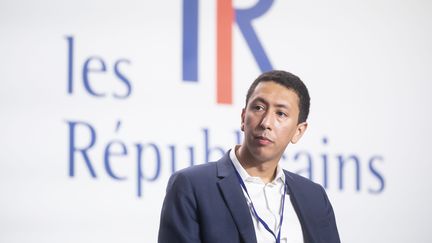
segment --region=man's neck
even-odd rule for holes
[[[254,160],[252,156],[248,155],[249,153],[242,148],[240,145],[235,148],[235,153],[241,165],[246,171],[250,176],[260,177],[263,182],[266,183],[273,181],[276,175],[277,171],[278,161],[262,161],[262,162]]]

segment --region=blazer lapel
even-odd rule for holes
[[[290,199],[293,206],[296,212],[301,224],[304,236],[305,242],[308,243],[318,242],[316,237],[311,228],[311,222],[308,221],[307,216],[308,212],[307,211],[304,207],[302,203],[302,198],[301,193],[302,193],[299,189],[295,180],[294,179],[288,172],[284,171],[285,172],[286,180],[285,180],[287,185],[290,196]]]
[[[229,157],[229,152],[217,163],[218,173],[218,177],[222,179],[218,181],[218,185],[223,195],[223,197],[238,229],[245,243],[257,243],[254,227],[247,203],[237,178],[235,174],[234,167]]]

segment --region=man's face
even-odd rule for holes
[[[286,147],[290,142],[295,143],[300,139],[307,126],[306,122],[298,124],[299,108],[299,98],[295,92],[277,83],[270,81],[266,81],[258,84],[249,99],[247,106],[242,112],[242,121],[241,128],[244,132],[245,138],[242,146],[250,160],[255,160],[249,162],[256,162],[279,161]]]

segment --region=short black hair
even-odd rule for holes
[[[310,98],[308,90],[306,86],[300,79],[300,78],[293,74],[285,71],[279,70],[274,70],[272,71],[266,72],[260,75],[251,85],[248,90],[246,98],[246,102],[245,106],[247,106],[249,99],[255,90],[256,86],[261,82],[267,82],[272,81],[281,85],[295,92],[299,98],[299,111],[298,124],[306,121],[309,113],[310,103]]]

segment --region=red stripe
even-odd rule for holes
[[[234,18],[234,11],[232,5],[232,0],[217,0],[217,72],[216,76],[217,82],[217,103],[222,104],[232,104],[232,26]]]

